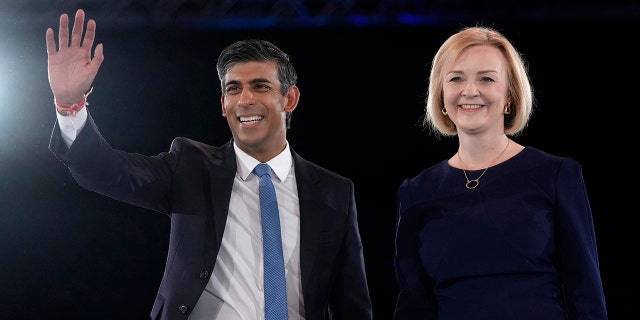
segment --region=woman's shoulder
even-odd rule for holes
[[[562,163],[579,163],[574,159],[569,157],[556,155],[542,150],[532,146],[526,146],[517,157],[523,160],[534,163],[540,163],[540,162],[561,164]]]
[[[405,179],[400,185],[398,189],[398,200],[406,205],[410,203],[426,201],[430,199],[436,198],[443,193],[450,189],[447,183],[447,178],[451,176],[451,173],[454,168],[449,165],[446,159],[425,169],[413,177]]]
[[[555,155],[532,146],[526,146],[521,152],[512,159],[505,167],[507,172],[521,174],[528,173],[542,179],[552,176],[556,176],[560,173],[569,173],[572,175],[580,175],[582,170],[582,166],[580,162],[571,157]]]

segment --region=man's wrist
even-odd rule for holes
[[[58,113],[63,116],[67,116],[71,115],[71,116],[75,117],[78,112],[84,107],[88,105],[87,99],[88,95],[93,91],[93,86],[87,93],[83,94],[83,98],[79,102],[71,104],[67,104],[59,103],[54,96],[54,101],[55,107]]]

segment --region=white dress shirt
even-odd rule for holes
[[[237,170],[231,196],[229,211],[221,246],[211,278],[189,318],[191,320],[217,319],[242,320],[264,319],[263,260],[262,232],[259,205],[259,192],[258,177],[251,172],[259,162],[238,148],[234,143],[237,161]],[[299,217],[299,210],[297,190],[291,154],[288,143],[286,149],[268,162],[275,174],[272,178],[276,191],[283,238],[283,251],[285,263],[289,320],[304,319],[304,303],[301,295]]]

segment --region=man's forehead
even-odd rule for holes
[[[238,63],[230,67],[224,78],[225,83],[242,83],[246,84],[266,82],[273,83],[279,83],[277,65],[275,62],[246,62]]]
[[[251,61],[247,62],[239,62],[232,65],[227,69],[227,74],[263,74],[267,75],[270,74],[277,74],[277,66],[276,62],[272,61]]]

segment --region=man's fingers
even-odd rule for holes
[[[56,44],[54,38],[54,32],[52,28],[48,28],[46,31],[46,46],[47,54],[49,55],[53,54],[57,52]]]
[[[90,63],[92,67],[95,71],[97,74],[97,71],[104,60],[103,46],[102,44],[98,44],[95,49],[94,52],[94,56]]]
[[[80,46],[83,33],[84,23],[84,12],[82,9],[78,9],[75,16],[74,24],[72,32],[71,42],[70,45],[73,46]]]
[[[63,13],[60,17],[59,27],[58,31],[59,45],[59,49],[61,49],[64,47],[68,47],[69,43],[69,38],[68,19],[68,15]]]
[[[87,26],[84,38],[82,42],[82,46],[88,48],[90,51],[92,47],[95,39],[96,24],[95,20],[91,19],[87,22]]]
[[[95,20],[91,19],[88,20],[83,40],[83,32],[85,15],[83,10],[79,9],[76,13],[71,37],[71,43],[69,40],[69,16],[66,14],[61,14],[59,24],[58,45],[56,45],[55,38],[55,31],[51,28],[46,29],[46,44],[47,54],[50,56],[69,46],[76,46],[85,48],[89,56],[95,40],[96,24]],[[96,57],[95,63],[97,63],[96,70],[104,59],[102,46],[100,43],[93,53]]]

